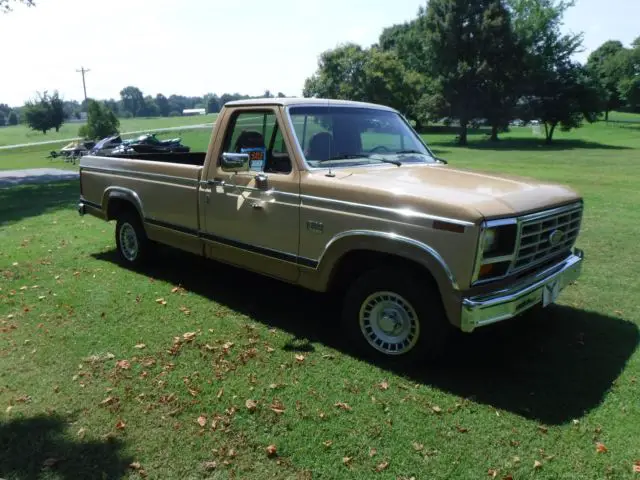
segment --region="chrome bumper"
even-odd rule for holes
[[[545,302],[553,303],[561,290],[574,281],[580,276],[584,254],[581,250],[575,249],[572,255],[559,264],[541,272],[532,278],[528,278],[514,286],[500,291],[473,297],[463,298],[462,302],[461,325],[461,331],[470,332],[479,327],[511,318],[538,304]]]

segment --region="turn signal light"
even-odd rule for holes
[[[481,277],[485,277],[490,275],[493,270],[494,266],[494,264],[484,264],[486,265],[482,265],[479,272],[479,276]]]

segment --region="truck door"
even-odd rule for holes
[[[228,113],[227,128],[216,158],[211,159],[204,194],[204,235],[208,256],[272,276],[295,282],[298,274],[299,218],[300,199],[299,194],[299,172],[294,168],[287,136],[281,127],[283,119],[278,108],[260,108],[256,109],[237,109]],[[244,161],[249,156],[249,169],[245,171],[232,171],[221,164],[223,154],[235,154]]]

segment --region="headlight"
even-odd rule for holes
[[[498,238],[496,229],[487,229],[484,234],[484,239],[483,250],[484,254],[491,253],[491,251],[495,250],[497,243]]]

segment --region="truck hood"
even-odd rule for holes
[[[518,215],[556,205],[580,200],[580,196],[568,187],[561,185],[544,183],[534,179],[457,168],[442,164],[422,165],[409,165],[405,164],[399,167],[389,166],[335,170],[336,179],[343,189],[385,192],[388,199],[389,192],[396,195],[396,203],[419,203],[435,214],[455,215],[456,211],[461,218],[481,216],[487,218]]]

